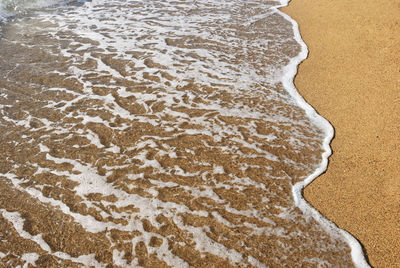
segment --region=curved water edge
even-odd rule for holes
[[[295,40],[301,45],[301,51],[297,57],[293,58],[290,63],[286,66],[282,81],[284,86],[297,102],[306,112],[310,119],[319,124],[326,131],[326,136],[323,142],[324,153],[323,153],[320,167],[318,168],[304,180],[295,184],[292,191],[296,205],[306,214],[310,215],[330,231],[342,235],[346,239],[351,248],[351,256],[356,267],[370,267],[366,259],[360,243],[348,232],[340,228],[335,224],[326,218],[316,209],[307,202],[303,196],[303,189],[327,170],[328,166],[328,159],[332,153],[330,144],[334,136],[334,129],[328,120],[318,114],[316,110],[308,103],[304,99],[297,90],[294,84],[294,79],[297,73],[297,68],[301,62],[308,57],[308,49],[300,34],[298,23],[287,14],[278,9],[288,5],[291,0],[281,0],[281,6],[275,7],[280,14],[293,24],[293,31],[295,36]]]
[[[133,265],[146,261],[139,255],[143,248],[158,256],[148,258],[181,267],[202,262],[186,259],[187,253],[178,249],[190,250],[203,261],[204,254],[210,254],[221,262],[261,267],[294,266],[300,263],[352,266],[349,243],[336,227],[331,228],[313,212],[300,194],[305,183],[295,184],[326,168],[332,129],[298,94],[293,84],[297,66],[308,55],[294,22],[277,10],[280,1],[198,1],[196,5],[191,1],[150,1],[100,0],[80,7],[47,16],[48,8],[30,11],[16,16],[15,24],[5,25],[0,54],[5,87],[13,90],[15,82],[23,84],[22,91],[26,95],[8,99],[8,94],[1,95],[0,107],[5,108],[1,123],[24,136],[6,139],[5,153],[16,154],[15,139],[24,151],[32,152],[30,168],[36,173],[25,176],[25,154],[9,160],[15,167],[0,174],[13,184],[11,188],[50,205],[49,210],[66,217],[72,217],[71,230],[82,230],[79,240],[91,240],[94,232],[101,242],[81,250],[74,235],[64,229],[48,230],[58,221],[51,217],[43,217],[43,210],[21,206],[16,209],[14,200],[6,204],[0,212],[16,229],[19,236],[38,241],[18,226],[31,217],[39,221],[38,231],[45,239],[38,244],[47,252],[49,236],[68,237],[67,246],[58,243],[61,259],[86,264],[124,263]],[[129,250],[116,247],[125,243],[113,232],[126,232]],[[182,233],[192,234],[185,241],[168,239],[172,235],[180,237]],[[117,21],[103,20],[104,16],[113,19],[115,13],[121,15]],[[71,259],[73,255],[83,257],[90,253],[91,259]],[[32,59],[33,65],[24,62],[40,52],[40,57]],[[15,109],[28,115],[15,117]],[[48,195],[53,190],[63,195]],[[161,215],[169,215],[167,224]],[[60,204],[62,212],[53,210]],[[50,175],[55,183],[46,181]],[[257,126],[272,126],[265,130]],[[134,24],[134,31],[126,32]],[[321,165],[321,154],[325,162]]]

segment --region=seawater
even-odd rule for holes
[[[12,266],[89,266],[104,267],[111,265],[125,267],[223,267],[338,266],[366,265],[358,243],[349,235],[324,219],[301,198],[301,189],[325,169],[329,150],[328,145],[333,133],[331,126],[308,105],[294,89],[293,80],[298,63],[305,58],[306,52],[294,21],[278,10],[287,1],[169,0],[162,1],[94,0],[86,3],[70,1],[1,1],[2,30],[0,48],[0,263]]]

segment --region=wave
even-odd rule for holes
[[[294,87],[293,80],[299,63],[307,57],[307,50],[294,21],[278,10],[277,2],[254,0],[151,1],[147,0],[99,0],[76,9],[53,13],[50,6],[69,5],[84,1],[0,1],[0,6],[10,14],[22,14],[22,19],[10,24],[0,43],[0,129],[8,132],[0,142],[3,155],[17,155],[10,159],[0,159],[0,166],[12,167],[6,171],[0,168],[1,203],[8,192],[19,191],[21,199],[8,198],[0,207],[0,215],[13,225],[19,236],[37,243],[43,251],[27,252],[21,259],[31,256],[33,264],[44,251],[61,261],[100,266],[110,264],[133,266],[151,261],[177,267],[195,266],[208,261],[224,267],[228,264],[261,267],[267,266],[334,265],[350,266],[349,248],[346,243],[351,244],[353,261],[362,268],[364,261],[360,247],[308,205],[301,195],[303,187],[325,170],[333,131],[332,126],[307,104]],[[0,246],[0,263],[10,257],[1,251],[15,253]],[[32,226],[35,221],[35,236],[20,226]],[[30,206],[33,198],[44,206]],[[42,11],[36,16],[23,16],[37,10]],[[283,6],[289,0],[280,0]],[[51,236],[58,237],[49,242]]]

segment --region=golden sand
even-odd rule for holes
[[[371,265],[375,267],[400,267],[400,71],[400,0],[367,1],[363,0],[294,0],[284,11],[294,18],[300,24],[300,31],[310,51],[309,57],[300,67],[295,83],[299,91],[316,110],[334,125],[336,133],[332,145],[333,152],[327,172],[305,189],[305,198],[328,218],[360,240],[365,249]]]

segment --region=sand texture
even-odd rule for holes
[[[328,218],[360,240],[365,248],[370,264],[375,267],[400,267],[400,81],[400,0],[367,1],[355,0],[294,0],[284,11],[293,17],[300,25],[300,31],[310,51],[309,58],[301,64],[295,83],[303,97],[334,125],[336,133],[332,145],[333,152],[327,172],[305,189],[305,198]]]

